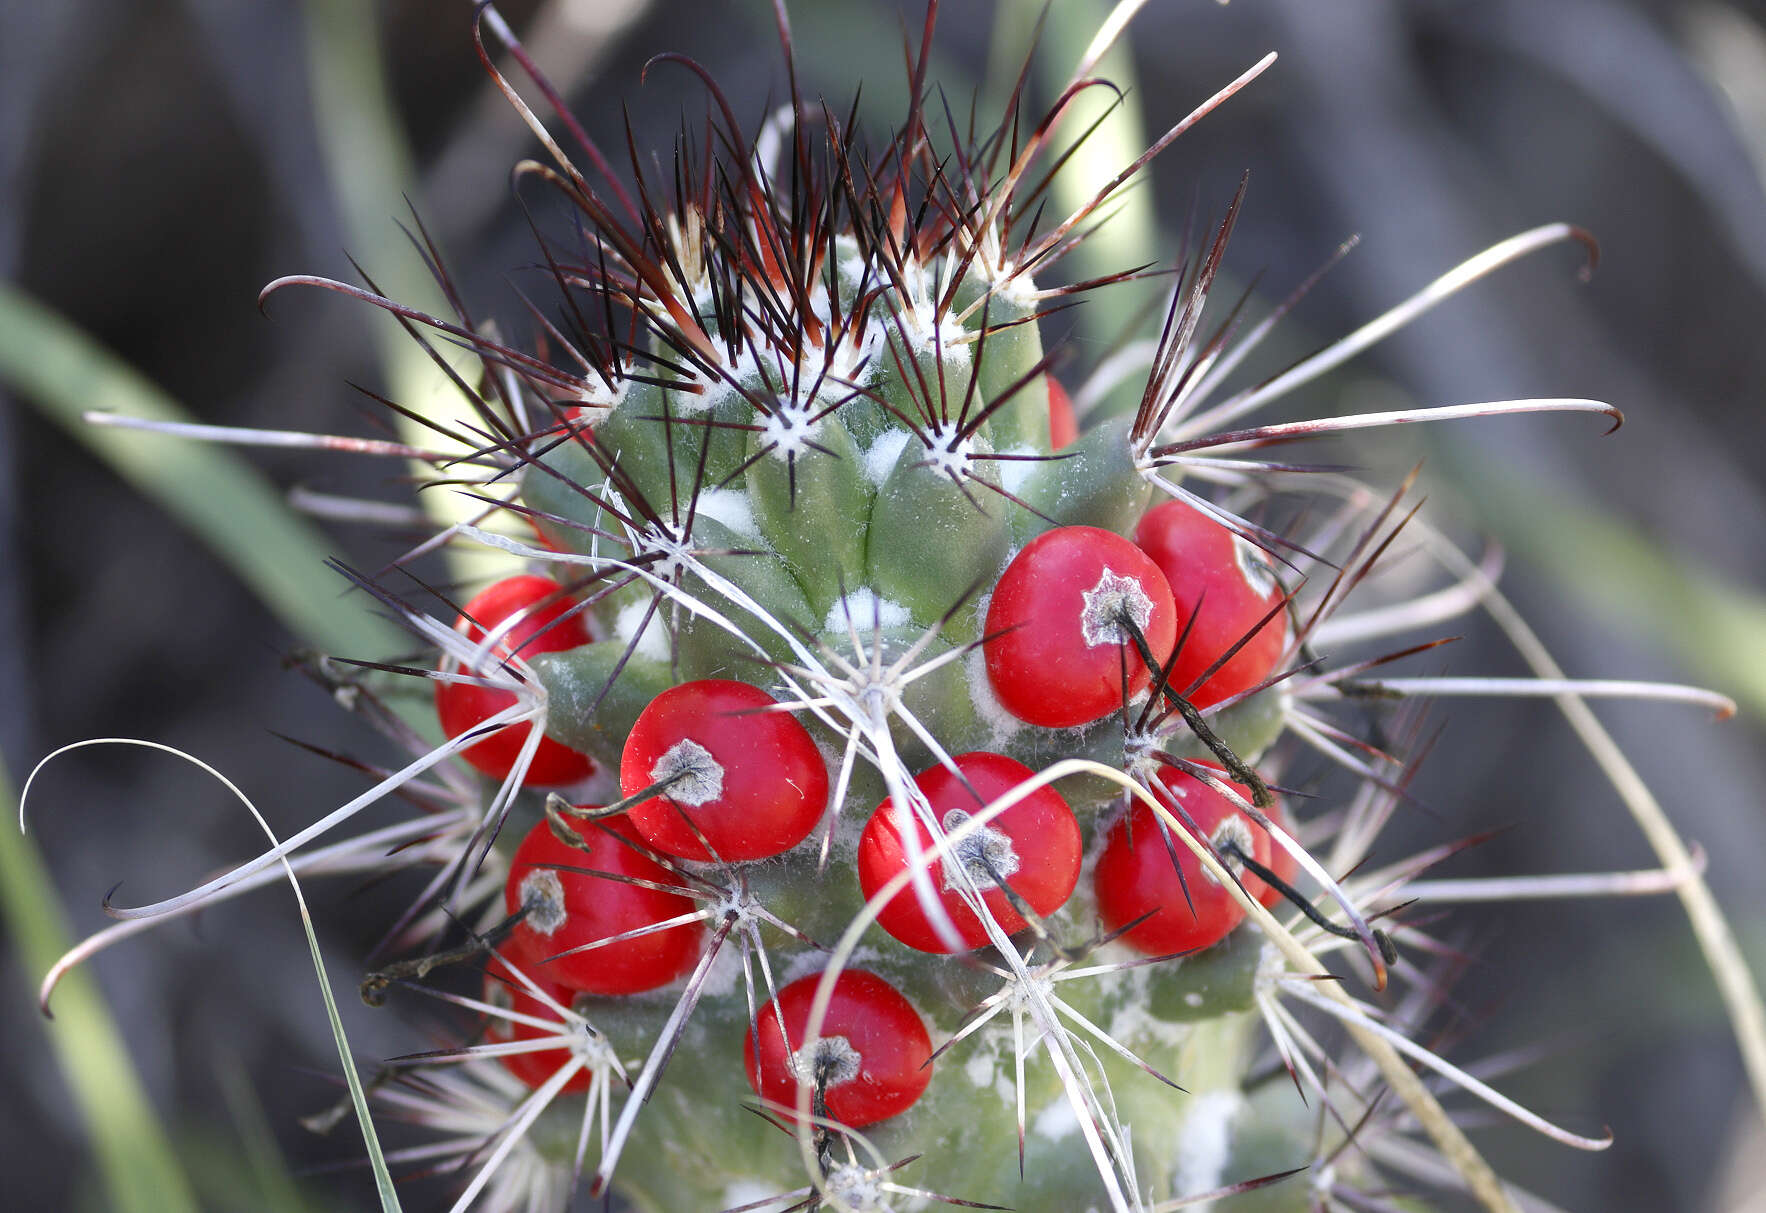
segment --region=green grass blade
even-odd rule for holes
[[[183,439],[90,426],[81,419],[85,410],[111,411],[136,417],[177,421],[194,420],[154,385],[55,312],[6,284],[0,284],[0,381],[30,401],[142,493],[193,531],[244,581],[291,632],[332,652],[371,657],[393,651],[400,643],[397,632],[341,593],[341,582],[320,573],[331,546],[323,534],[294,513],[261,475],[228,451]]]
[[[333,1036],[374,1177],[382,1213],[400,1213],[400,1202],[368,1109],[365,1091],[354,1061],[323,960],[309,910],[291,866],[284,859],[283,866],[298,903],[302,922]]]
[[[196,1213],[198,1207],[186,1176],[146,1096],[115,1023],[92,975],[82,971],[69,974],[57,991],[56,1019],[43,1025],[89,1133],[109,1206],[121,1213]],[[17,829],[0,827],[0,912],[4,912],[7,934],[22,968],[34,974],[46,971],[68,947],[68,935],[57,910],[58,903],[33,842]],[[15,803],[15,792],[6,773],[0,769],[0,802]]]
[[[287,857],[280,858],[281,867],[294,894],[340,1062],[368,1154],[383,1213],[398,1213],[400,1204],[369,1113],[365,1091],[356,1068],[321,953],[312,919],[301,886]],[[245,807],[274,847],[280,841],[253,802],[238,785],[209,763],[176,747],[153,741],[130,738],[103,738],[74,744],[59,751],[99,745],[122,745],[138,747],[172,756],[193,765],[217,781]],[[33,953],[29,958],[34,969],[43,970],[52,966],[61,948],[59,944],[40,958]],[[44,906],[54,905],[52,892],[44,880],[32,899]],[[8,840],[0,845],[0,854],[13,839],[23,842],[22,831],[16,836],[9,829],[0,831]],[[9,800],[13,798],[9,786],[0,785]],[[9,882],[5,894],[8,899],[15,894]],[[160,1203],[152,1207],[163,1210],[169,1207]],[[20,817],[22,823],[25,810],[21,802]]]
[[[1097,87],[1077,96],[1062,121],[1062,132],[1073,139],[1107,111],[1110,115],[1081,145],[1053,181],[1054,210],[1061,218],[1089,204],[1101,184],[1109,181],[1141,155],[1152,141],[1140,101],[1141,92],[1129,41],[1119,40],[1100,60],[1091,75],[1110,81],[1121,94]],[[1152,251],[1170,247],[1162,237],[1152,189],[1130,181],[1102,209],[1112,217],[1072,252],[1061,274],[1079,280],[1098,278],[1142,263]],[[1163,280],[1140,280],[1091,294],[1077,316],[1081,338],[1097,348],[1108,348],[1126,332],[1156,336],[1160,295],[1172,284]],[[1077,61],[1117,5],[1103,0],[1050,6],[1037,72],[1043,95],[1051,103],[1065,85]],[[1125,388],[1106,406],[1109,414],[1132,406],[1139,394]],[[1018,21],[1027,26],[1039,4],[1017,0]],[[1202,94],[1227,82],[1235,72],[1227,69],[1221,79],[1201,82]],[[1014,5],[1001,6],[1001,22]]]
[[[225,1056],[216,1065],[216,1075],[222,1087],[234,1137],[229,1157],[237,1156],[244,1176],[249,1182],[252,1207],[258,1213],[313,1213],[314,1207],[306,1201],[289,1170],[243,1063],[237,1056]],[[192,1171],[201,1179],[193,1163]]]

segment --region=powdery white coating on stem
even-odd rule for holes
[[[867,480],[877,487],[881,487],[898,461],[910,437],[907,431],[899,429],[889,429],[878,435],[863,455],[863,471]]]
[[[983,1089],[995,1086],[998,1064],[997,1050],[990,1037],[975,1037],[963,1066],[963,1073],[973,1086]]]
[[[631,644],[639,626],[643,624],[642,634],[638,635],[634,652],[639,656],[657,661],[666,661],[669,655],[668,638],[659,613],[649,609],[649,603],[636,601],[625,605],[619,611],[614,623],[614,638],[625,644]]]
[[[975,646],[964,659],[966,679],[971,699],[979,717],[990,729],[990,744],[992,749],[1001,749],[1011,737],[1026,726],[1003,707],[993,691],[986,673],[985,656],[982,646]],[[991,594],[978,600],[976,612],[985,619]]]
[[[703,982],[703,997],[713,999],[733,998],[742,987],[745,980],[741,945],[722,947],[711,965],[706,971]]]
[[[1153,967],[1142,965],[1122,971],[1121,979],[1126,983],[1126,991],[1104,1028],[1109,1036],[1119,1041],[1130,1042],[1143,1053],[1163,1051],[1174,1055],[1193,1032],[1193,1026],[1189,1023],[1165,1020],[1154,1015],[1150,1010]],[[1111,945],[1122,950],[1121,955],[1131,955],[1123,944]]]
[[[825,633],[844,634],[850,629],[856,630],[862,638],[872,627],[889,628],[907,626],[911,621],[910,612],[906,607],[892,600],[879,597],[873,589],[861,586],[849,591],[832,605],[822,625]]]
[[[1058,1098],[1044,1106],[1036,1116],[1031,1126],[1031,1132],[1050,1141],[1058,1141],[1077,1132],[1079,1127],[1078,1119],[1070,1102],[1064,1098]]]
[[[1026,457],[994,460],[997,482],[1002,489],[1015,496],[1021,496],[1023,487],[1027,484],[1032,474],[1040,466],[1036,458],[1046,458],[1043,453],[1028,445],[1018,445],[1007,449],[1001,454]]]
[[[1230,1157],[1233,1123],[1245,1109],[1245,1099],[1237,1089],[1218,1089],[1193,1097],[1176,1142],[1172,1143],[1174,1151],[1176,1189],[1181,1194],[1190,1195],[1213,1191],[1223,1185],[1225,1169]]]
[[[1143,635],[1151,617],[1153,605],[1150,597],[1135,578],[1118,575],[1106,565],[1096,585],[1090,590],[1082,592],[1081,629],[1087,647],[1114,646],[1131,643],[1131,636],[1119,621],[1125,613]]]
[[[748,1178],[739,1178],[727,1184],[719,1199],[721,1207],[729,1209],[745,1208],[752,1205],[761,1205],[768,1200],[775,1200],[786,1195],[786,1190],[775,1184]]]
[[[659,783],[679,776],[667,789],[667,798],[688,807],[698,807],[722,796],[725,770],[705,747],[689,738],[683,738],[670,747],[653,765],[650,772],[652,782]]]
[[[732,489],[701,488],[695,498],[695,514],[717,521],[743,537],[759,537],[760,531],[753,514],[752,504],[746,493]]]

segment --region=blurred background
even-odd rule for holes
[[[1166,152],[1135,196],[1135,222],[1156,225],[1168,259],[1187,215],[1216,216],[1246,171],[1251,183],[1226,268],[1278,298],[1357,232],[1362,244],[1303,301],[1289,330],[1292,350],[1345,333],[1484,246],[1525,227],[1568,219],[1596,233],[1604,256],[1586,285],[1573,250],[1550,250],[1479,284],[1285,408],[1284,416],[1525,396],[1588,396],[1618,404],[1629,423],[1611,438],[1584,417],[1467,422],[1356,445],[1373,481],[1391,485],[1420,457],[1433,508],[1463,534],[1488,534],[1509,553],[1505,586],[1572,674],[1696,681],[1736,697],[1741,714],[1719,725],[1695,709],[1604,705],[1598,710],[1688,836],[1711,854],[1709,877],[1758,969],[1766,967],[1766,757],[1766,191],[1766,12],[1747,4],[1664,0],[1152,0],[1131,29],[1130,107],[1156,133],[1272,48],[1275,68]],[[392,294],[423,290],[420,265],[396,226],[404,190],[445,253],[472,308],[528,336],[510,273],[534,258],[507,169],[535,148],[476,62],[465,0],[73,0],[8,3],[0,43],[0,278],[10,283],[0,360],[15,391],[0,411],[0,749],[14,788],[46,751],[88,736],[140,736],[191,750],[235,777],[283,832],[352,795],[356,780],[276,735],[387,758],[315,685],[283,668],[303,621],[272,609],[189,529],[144,496],[66,410],[119,389],[109,375],[14,322],[20,294],[47,305],[203,422],[371,434],[350,383],[398,391],[401,337],[367,309],[319,294],[282,295],[260,315],[257,290],[282,273],[352,276],[350,254]],[[1473,956],[1455,1006],[1464,1058],[1539,1046],[1502,1089],[1580,1131],[1614,1130],[1610,1152],[1583,1157],[1501,1123],[1477,1134],[1503,1173],[1568,1209],[1740,1211],[1766,1187],[1766,1141],[1749,1111],[1732,1037],[1677,902],[1657,899],[1467,909],[1447,929]],[[348,1125],[323,1139],[296,1122],[333,1101],[336,1060],[290,896],[276,888],[121,946],[93,966],[140,1086],[203,1209],[370,1208],[365,1171],[320,1172],[360,1151]],[[32,792],[31,853],[9,838],[0,1010],[8,1209],[112,1208],[91,1144],[93,1108],[70,1095],[66,1057],[116,1096],[95,1105],[131,1150],[160,1149],[124,1112],[128,1065],[79,1034],[85,1015],[43,1022],[32,995],[56,916],[76,937],[104,924],[99,900],[120,880],[125,903],[166,896],[256,848],[260,835],[208,780],[159,756],[110,749],[62,758]],[[1431,716],[1447,730],[1417,785],[1426,810],[1399,822],[1390,853],[1496,826],[1513,827],[1453,865],[1452,874],[1594,871],[1653,865],[1638,832],[1550,705],[1451,702]],[[681,50],[709,68],[750,125],[786,95],[769,5],[757,0],[510,0],[502,6],[603,148],[664,148],[681,124],[703,121],[703,92],[678,68],[639,77],[653,53]],[[880,116],[901,93],[902,23],[919,30],[917,4],[818,0],[793,6],[803,81],[842,110],[857,83]],[[320,933],[359,1058],[425,1047],[409,1017],[359,1007],[349,990],[394,893],[314,884]],[[945,4],[934,73],[962,112],[998,41],[1029,29],[1036,4]],[[272,486],[399,499],[398,470],[300,451],[248,454]],[[1077,57],[1104,4],[1055,0],[1037,103]],[[1492,630],[1474,622],[1441,668],[1504,675],[1524,672]],[[385,536],[333,531],[322,548],[364,564],[392,551]],[[445,1183],[410,1186],[406,1209],[446,1208]],[[321,598],[334,578],[317,565],[279,570]],[[1079,367],[1099,348],[1083,324],[1073,334]],[[334,643],[374,639],[334,623]]]

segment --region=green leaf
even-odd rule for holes
[[[181,438],[92,426],[81,418],[89,409],[160,421],[189,422],[195,420],[145,378],[54,311],[5,284],[0,284],[0,381],[30,401],[142,493],[190,529],[242,579],[291,632],[331,652],[378,657],[399,647],[399,634],[342,593],[342,582],[320,573],[331,546],[324,535],[293,512],[264,477],[228,451]]]
[[[149,1103],[108,1008],[91,974],[78,970],[65,978],[57,992],[55,1020],[44,1022],[45,1032],[89,1131],[109,1206],[121,1213],[195,1213],[198,1208],[189,1183]],[[57,908],[59,904],[34,844],[21,831],[0,826],[0,911],[20,966],[30,974],[45,972],[68,947],[68,935]],[[15,792],[5,771],[0,769],[0,802],[15,804]]]

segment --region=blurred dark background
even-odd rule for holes
[[[1688,836],[1711,853],[1710,879],[1758,965],[1766,958],[1766,820],[1762,816],[1766,555],[1766,15],[1756,6],[1659,0],[1232,0],[1154,0],[1134,24],[1135,101],[1157,131],[1271,48],[1278,65],[1159,160],[1149,187],[1168,237],[1193,205],[1214,214],[1247,169],[1251,185],[1227,269],[1282,295],[1353,232],[1364,242],[1299,308],[1293,331],[1320,339],[1344,333],[1466,256],[1514,231],[1562,218],[1592,229],[1604,249],[1599,272],[1583,286],[1571,251],[1553,250],[1478,285],[1289,408],[1306,412],[1553,395],[1608,399],[1630,419],[1611,439],[1582,418],[1468,423],[1358,447],[1376,482],[1391,483],[1420,456],[1442,517],[1495,535],[1511,552],[1506,586],[1572,673],[1706,682],[1743,701],[1739,718],[1717,726],[1696,710],[1605,706],[1600,711]],[[228,4],[225,0],[23,0],[0,7],[0,274],[70,317],[206,421],[364,433],[347,380],[384,387],[374,318],[340,299],[285,296],[259,315],[258,287],[286,272],[351,275],[346,250],[377,276],[410,275],[415,260],[391,219],[348,214],[316,126],[309,40],[322,23],[370,21],[415,164],[410,190],[476,309],[527,333],[507,272],[533,258],[506,171],[533,149],[476,64],[464,0]],[[21,400],[0,417],[0,744],[15,782],[51,747],[91,735],[145,736],[194,751],[240,779],[281,829],[347,797],[355,782],[271,734],[367,750],[358,725],[279,661],[294,640],[207,551]],[[1476,955],[1460,994],[1467,1057],[1543,1043],[1537,1063],[1504,1079],[1504,1089],[1584,1132],[1612,1126],[1613,1150],[1585,1158],[1502,1124],[1479,1134],[1503,1173],[1569,1209],[1736,1211],[1765,1175],[1731,1037],[1677,904],[1656,900],[1468,909],[1450,929]],[[237,1165],[238,1076],[245,1074],[291,1165],[305,1169],[353,1157],[354,1138],[313,1139],[294,1122],[333,1098],[331,1046],[288,894],[272,890],[116,949],[96,965],[154,1101],[181,1147],[221,1175]],[[1512,825],[1454,873],[1583,871],[1651,866],[1637,831],[1549,705],[1456,702],[1433,714],[1447,729],[1418,786],[1433,811],[1400,823],[1395,847]],[[553,64],[589,131],[616,150],[628,112],[640,146],[660,147],[704,102],[678,70],[639,83],[648,56],[679,49],[710,67],[748,122],[785,94],[768,6],[757,0],[510,0],[501,10]],[[167,895],[257,844],[250,822],[198,777],[141,754],[93,753],[64,760],[43,783],[32,825],[76,930],[102,926],[99,898],[122,879],[125,901]],[[8,1210],[103,1207],[30,993],[38,978],[8,961],[0,1001]],[[899,86],[898,13],[890,3],[795,4],[805,84],[843,103],[855,83]],[[277,484],[398,498],[386,468],[274,451],[250,456]],[[354,973],[377,934],[376,894],[314,886],[333,974]],[[946,4],[940,63],[978,79],[996,23],[993,4]],[[346,1008],[358,1055],[371,1059],[422,1045],[396,1015]],[[1491,629],[1470,623],[1449,662],[1456,672],[1521,673]],[[369,1208],[372,1188],[361,1172],[312,1179],[318,1208]],[[335,550],[364,560],[385,544],[340,531]],[[413,1187],[406,1208],[445,1207],[442,1185]]]

